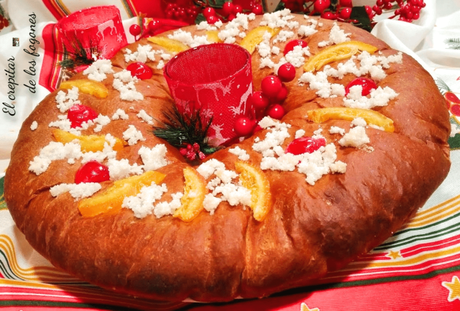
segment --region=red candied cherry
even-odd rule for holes
[[[230,2],[226,2],[223,4],[222,11],[224,16],[228,16],[233,13],[234,8],[234,4],[233,3],[229,1]]]
[[[216,12],[214,8],[210,7],[206,7],[202,12],[202,13],[206,19],[207,19],[212,16],[216,16]]]
[[[152,77],[153,76],[153,72],[151,68],[144,63],[142,62],[135,62],[127,66],[127,70],[129,70],[130,71],[132,76],[142,80],[148,79]]]
[[[245,116],[240,116],[235,120],[234,129],[238,136],[246,136],[251,134],[252,133],[255,126],[255,121]]]
[[[282,88],[283,84],[279,77],[278,77],[274,75],[269,75],[262,79],[261,86],[262,91],[267,97],[271,98],[275,98],[279,92]]]
[[[367,96],[373,89],[377,89],[377,87],[376,83],[372,80],[368,78],[356,78],[346,85],[345,89],[346,95],[348,95],[351,87],[359,85],[362,86],[362,90],[361,95],[363,96]]]
[[[75,179],[76,184],[82,183],[95,182],[99,182],[108,181],[110,178],[109,170],[108,167],[98,162],[98,161],[93,160],[86,163],[80,167],[76,174]]]
[[[345,7],[341,9],[339,13],[339,17],[345,20],[349,19],[351,15],[352,11],[352,8],[348,7]]]
[[[321,147],[326,145],[326,139],[322,138],[302,137],[294,140],[287,146],[286,151],[288,153],[290,153],[296,155],[307,153],[311,153],[317,150]]]
[[[282,65],[281,65],[278,70],[278,76],[281,80],[283,82],[288,82],[292,81],[295,77],[296,73],[296,69],[295,66],[290,63],[286,63]]]
[[[267,110],[267,115],[272,118],[275,119],[280,120],[285,114],[285,110],[282,105],[278,104],[272,104]]]
[[[93,120],[98,117],[98,113],[96,111],[89,107],[84,105],[78,104],[73,104],[68,111],[67,116],[71,123],[71,127],[74,128],[80,127],[83,122],[87,122],[91,120]]]
[[[285,56],[288,52],[289,52],[293,50],[295,46],[300,46],[303,48],[307,47],[308,45],[308,43],[306,41],[298,39],[296,39],[288,42],[285,47],[283,52]]]
[[[268,105],[269,103],[269,99],[260,91],[256,91],[251,94],[251,100],[255,109],[257,110],[261,110],[265,109]]]
[[[283,85],[281,89],[278,93],[275,98],[276,100],[276,102],[282,102],[286,99],[288,95],[288,91],[286,86]]]
[[[331,4],[330,0],[316,0],[314,3],[314,7],[315,11],[319,13],[323,13],[330,5]]]

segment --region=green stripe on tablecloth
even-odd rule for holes
[[[6,203],[4,197],[4,177],[3,177],[1,178],[0,179],[0,210],[7,209]]]
[[[384,243],[374,249],[378,251],[397,247],[401,247],[416,242],[427,240],[443,236],[460,230],[460,221],[454,221],[453,225],[445,227],[441,225],[441,229],[419,234],[412,234],[404,238],[399,238],[396,240]],[[456,218],[460,217],[460,214],[455,214],[451,216],[434,223],[429,224],[422,227],[407,229],[402,230],[397,232],[393,237],[397,237],[400,235],[405,234],[409,232],[415,232],[424,230],[444,224]]]

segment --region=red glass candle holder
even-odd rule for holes
[[[199,111],[204,119],[202,123],[206,124],[212,117],[212,122],[208,133],[209,145],[218,146],[232,141],[237,135],[234,128],[236,119],[241,116],[255,117],[254,109],[249,98],[253,91],[251,61],[251,56],[245,49],[237,45],[217,43],[216,44],[204,45],[182,52],[169,61],[165,67],[164,74],[173,98],[180,113],[191,115]]]
[[[73,13],[60,19],[57,24],[57,28],[67,53],[81,55],[82,49],[84,50],[89,59],[95,52],[98,58],[110,59],[118,50],[127,45],[127,38],[123,26],[119,9],[116,6],[110,5],[108,6],[97,6],[84,9]]]

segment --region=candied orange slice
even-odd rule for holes
[[[280,29],[278,28],[273,28],[266,26],[260,26],[255,28],[248,32],[246,36],[244,37],[240,43],[240,46],[244,48],[251,54],[255,51],[256,46],[262,42],[264,38],[265,33],[269,33],[272,37],[277,34],[279,33]]]
[[[316,123],[321,123],[325,122],[329,120],[347,120],[351,121],[359,117],[363,118],[367,123],[383,128],[386,132],[394,132],[394,124],[393,120],[376,111],[372,110],[357,108],[335,107],[329,107],[327,108],[323,108],[311,110],[307,112],[308,119]]]
[[[218,36],[218,31],[211,30],[206,32],[207,40],[208,42],[213,43],[221,43],[222,41]]]
[[[268,179],[261,169],[249,163],[241,161],[237,161],[235,164],[236,171],[240,174],[239,178],[243,186],[251,191],[251,203],[250,207],[253,211],[253,217],[258,221],[263,221],[267,215],[272,203],[271,199],[271,195],[270,184]]]
[[[144,186],[149,186],[153,183],[158,184],[162,182],[166,175],[156,171],[148,171],[141,175],[136,175],[123,179],[115,181],[109,188],[102,192],[81,200],[78,205],[78,209],[83,217],[93,217],[102,214],[112,214],[120,211],[125,197],[134,196],[138,194]]]
[[[173,216],[178,218],[184,221],[188,222],[192,220],[199,215],[199,214],[203,209],[203,202],[207,191],[205,179],[192,167],[186,167],[183,171],[184,176],[185,180],[184,193],[183,197],[181,198],[181,202],[182,206],[175,211]]]
[[[103,83],[96,81],[84,79],[78,79],[76,80],[72,80],[64,81],[60,84],[60,88],[68,90],[74,87],[78,88],[80,92],[92,95],[98,98],[106,98],[109,92],[107,88]]]
[[[177,40],[168,38],[169,37],[156,36],[152,36],[154,37],[149,37],[147,40],[166,49],[167,50],[172,53],[178,53],[189,49],[189,47],[185,44]]]
[[[79,142],[81,146],[81,150],[84,152],[92,152],[103,151],[104,147],[104,143],[106,142],[106,135],[96,135],[78,136],[60,129],[53,129],[52,132],[57,142],[60,142],[64,144],[69,143],[75,140]],[[113,147],[113,150],[118,151],[122,151],[124,145],[122,140],[118,138],[115,138],[116,141]]]
[[[347,59],[360,51],[366,51],[371,54],[377,51],[378,49],[377,47],[358,41],[349,41],[331,46],[324,49],[317,54],[312,57],[308,59],[304,66],[304,70],[308,72],[321,69],[325,65],[332,62]]]

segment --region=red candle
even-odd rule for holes
[[[206,119],[203,123],[208,122],[212,117],[212,123],[208,133],[209,143],[214,146],[225,144],[238,136],[235,130],[235,122],[238,117],[246,116],[250,118],[254,117],[254,109],[249,98],[253,91],[251,61],[250,54],[243,48],[237,45],[218,43],[216,44],[204,45],[190,49],[175,56],[165,67],[164,74],[179,112],[186,114],[194,113],[199,110]]]
[[[61,36],[63,44],[67,53],[74,54],[80,54],[81,49],[84,49],[89,59],[94,52],[98,58],[110,59],[118,50],[127,45],[127,41],[121,18],[119,9],[115,6],[97,6],[77,11],[59,20],[57,24],[57,28]]]

